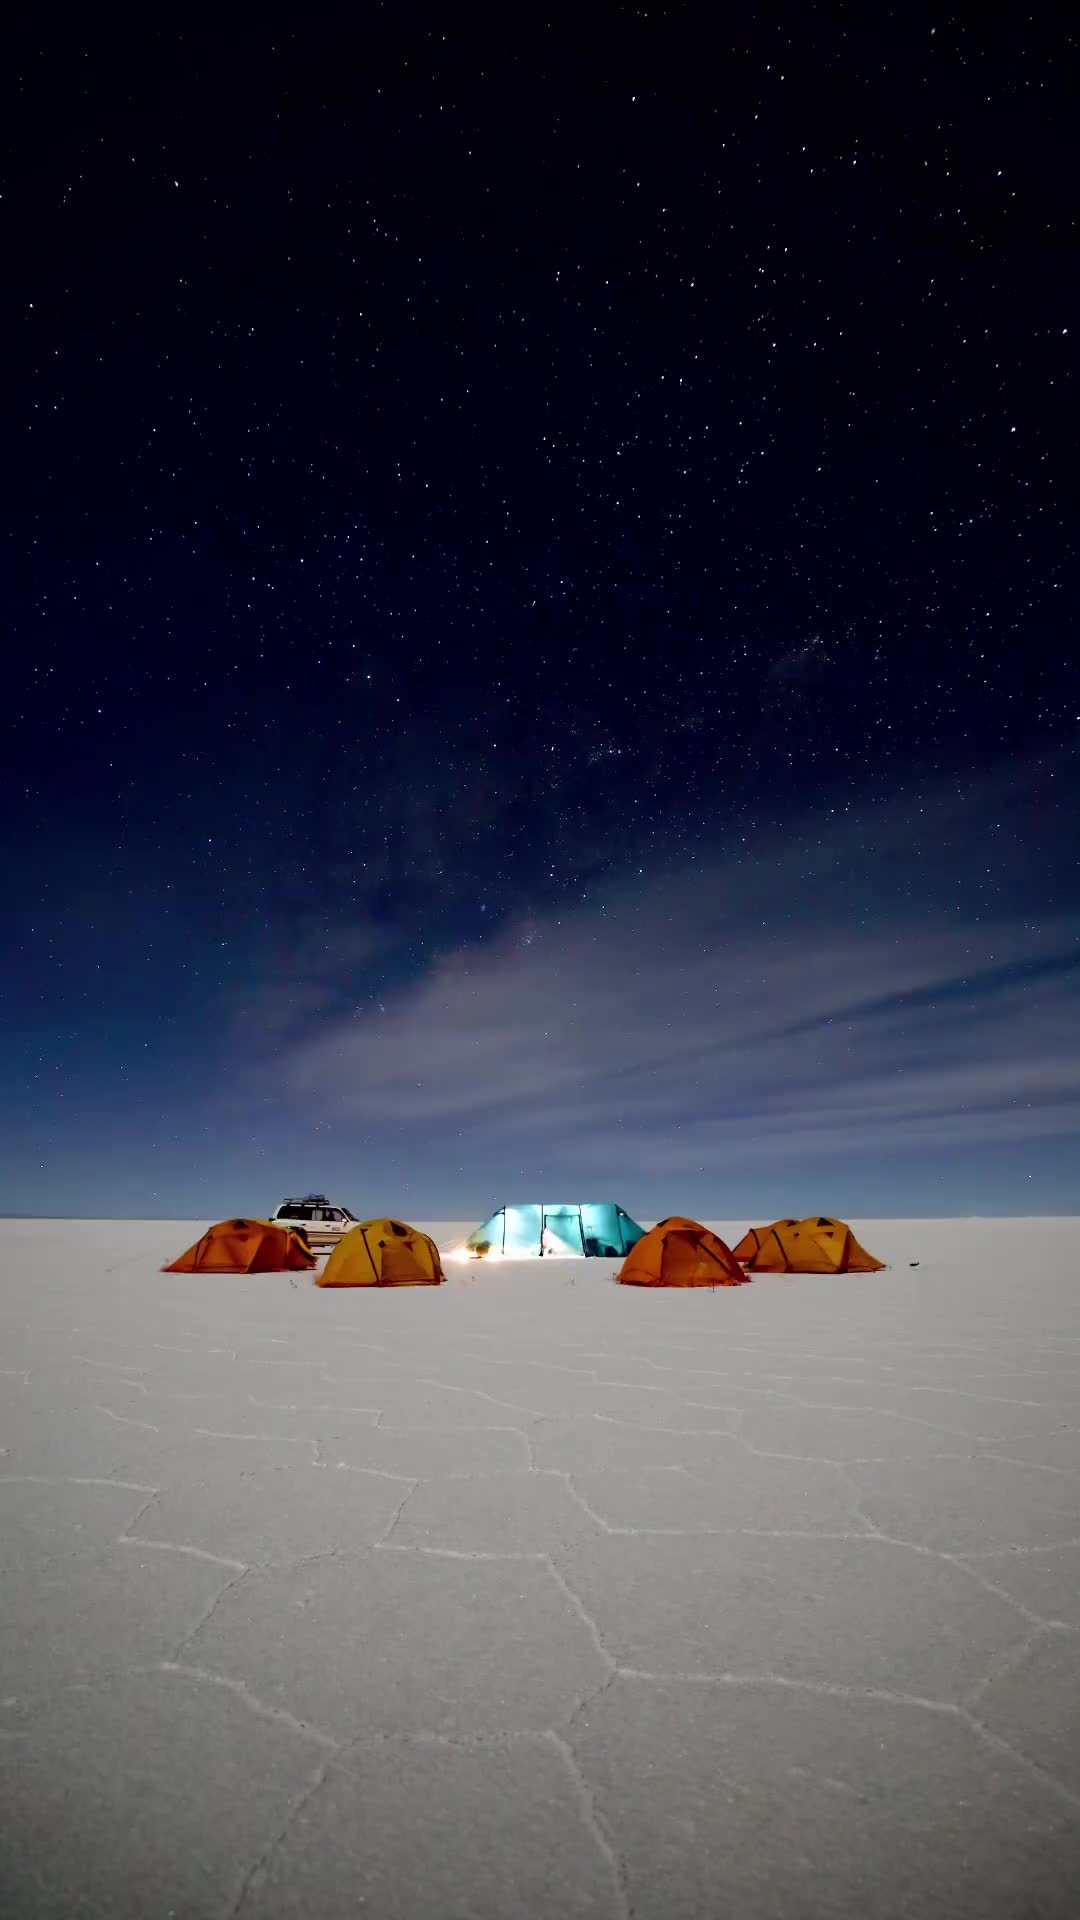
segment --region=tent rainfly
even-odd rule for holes
[[[472,1233],[453,1257],[460,1259],[478,1258],[513,1259],[540,1257],[622,1257],[641,1239],[644,1231],[621,1207],[611,1202],[593,1203],[527,1203],[500,1207]]]
[[[162,1268],[164,1272],[256,1273],[311,1270],[315,1264],[314,1256],[303,1237],[295,1231],[263,1220],[243,1218],[217,1223],[173,1262]]]
[[[658,1287],[725,1287],[746,1284],[750,1278],[725,1242],[705,1226],[685,1216],[671,1216],[657,1224],[637,1243],[616,1278],[621,1284]]]
[[[800,1220],[790,1219],[778,1221],[767,1227],[750,1228],[733,1252],[749,1271],[819,1273],[869,1272],[882,1270],[884,1264],[860,1245],[848,1224],[832,1217],[811,1216]]]
[[[438,1249],[434,1241],[419,1230],[397,1220],[385,1217],[359,1223],[344,1236],[333,1251],[322,1273],[316,1276],[314,1284],[323,1287],[439,1285],[445,1280]]]

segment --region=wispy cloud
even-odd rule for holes
[[[988,821],[1012,804],[1000,792],[960,795],[932,793],[930,833],[911,833],[912,814],[926,816],[925,792],[859,817],[832,816],[801,835],[718,853],[714,860],[614,898],[504,926],[498,938],[444,955],[414,982],[347,1010],[327,977],[279,1050],[274,1072],[301,1107],[425,1137],[447,1133],[481,1152],[498,1142],[595,1167],[669,1169],[847,1153],[880,1153],[1004,1142],[1080,1131],[1080,916],[1022,910],[1023,878],[1007,848],[1022,852],[1023,835],[992,848],[993,885],[986,885]]]

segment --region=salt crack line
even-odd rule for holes
[[[391,1366],[402,1364],[394,1359],[390,1350],[384,1344],[371,1342],[355,1335],[355,1330],[342,1321],[334,1326],[335,1338],[348,1338],[346,1343],[350,1351],[372,1352],[383,1356]]]
[[[113,1384],[115,1388],[123,1388],[141,1394],[145,1399],[150,1397],[149,1390],[142,1380],[128,1374],[120,1377]],[[170,1398],[179,1397],[167,1392],[158,1386],[156,1390],[159,1398]]]
[[[956,1568],[967,1575],[981,1588],[995,1597],[1034,1626],[1045,1628],[1058,1628],[1069,1624],[1043,1615],[1018,1599],[967,1562],[960,1554],[932,1546],[924,1542],[906,1539],[884,1532],[868,1521],[868,1532],[859,1539],[880,1542],[888,1546],[936,1560]]]
[[[330,1773],[333,1759],[327,1759],[315,1771],[303,1788],[291,1798],[287,1806],[283,1823],[249,1869],[244,1873],[235,1898],[228,1910],[227,1920],[236,1920],[246,1905],[250,1894],[257,1891],[264,1881],[269,1864],[284,1843],[292,1826],[324,1785]]]
[[[528,1428],[498,1423],[481,1426],[462,1426],[436,1427],[394,1424],[380,1417],[377,1428],[381,1433],[421,1435],[429,1441],[444,1437],[452,1438],[464,1434],[511,1434],[523,1441],[527,1451],[531,1454]],[[529,1469],[496,1469],[504,1472],[525,1471]],[[546,1416],[537,1416],[538,1421]]]
[[[685,1405],[698,1405],[710,1410],[716,1410],[721,1403],[695,1401],[690,1396],[693,1392],[712,1390],[705,1384],[697,1388],[691,1387],[686,1391],[681,1392],[674,1387],[664,1384],[654,1385],[647,1382],[598,1377],[594,1384],[599,1387],[663,1396],[681,1401]],[[790,1396],[771,1389],[753,1387],[743,1382],[724,1377],[717,1383],[720,1390],[727,1388],[735,1392],[752,1394],[756,1399],[789,1400]]]
[[[596,1651],[612,1673],[617,1669],[617,1662],[605,1644],[599,1625],[588,1612],[580,1597],[570,1585],[550,1554],[543,1554],[540,1558],[554,1582],[585,1628],[593,1642]]]
[[[329,1561],[334,1562],[361,1561],[378,1547],[379,1542],[367,1542],[360,1544],[334,1546],[287,1558],[277,1563],[265,1561],[257,1563],[257,1571],[261,1573],[271,1572],[284,1568],[290,1572]]]
[[[479,1752],[504,1750],[512,1746],[540,1746],[546,1744],[548,1731],[529,1728],[481,1730],[474,1733],[448,1733],[433,1729],[423,1729],[400,1734],[382,1734],[382,1744],[393,1744],[451,1751]],[[366,1742],[366,1736],[361,1736],[352,1744],[357,1748]]]
[[[1004,1548],[973,1550],[966,1549],[956,1556],[962,1562],[986,1559],[1007,1559],[1014,1556],[1027,1556],[1045,1554],[1080,1548],[1080,1536],[1047,1544],[1025,1545],[1011,1545]]]
[[[420,1482],[418,1477],[399,1473],[366,1465],[358,1465],[341,1460],[333,1462],[332,1471],[343,1471],[385,1479],[394,1482],[407,1484],[411,1493]],[[329,1465],[325,1460],[320,1464]]]
[[[990,1689],[1024,1666],[1034,1650],[1054,1629],[1050,1624],[1043,1624],[1035,1627],[1022,1639],[1014,1643],[995,1658],[991,1659],[983,1676],[961,1695],[961,1705],[972,1713]]]
[[[129,1491],[147,1493],[156,1496],[160,1489],[146,1484],[104,1477],[79,1477],[27,1473],[0,1476],[0,1484],[41,1484],[55,1486],[111,1487]]]
[[[616,1911],[621,1920],[631,1920],[632,1909],[626,1868],[615,1846],[600,1812],[595,1796],[570,1745],[555,1729],[549,1729],[543,1736],[563,1762],[578,1800],[584,1824],[606,1865],[611,1882]]]
[[[745,1355],[758,1359],[782,1359],[784,1354],[763,1343],[758,1345],[724,1343],[727,1353]],[[674,1367],[657,1361],[649,1355],[639,1355],[642,1363],[657,1371],[682,1373],[689,1372],[717,1376],[730,1375],[731,1369],[694,1368]],[[835,1363],[836,1356],[832,1353],[814,1350],[788,1349],[786,1353],[787,1362],[813,1360]],[[859,1372],[853,1375],[837,1374],[821,1376],[826,1380],[840,1379],[871,1385],[889,1385],[888,1379],[880,1381]],[[863,1361],[863,1366],[869,1364],[880,1374],[901,1378],[901,1370],[886,1363],[877,1361]],[[664,1350],[696,1355],[698,1349],[691,1347],[676,1347],[666,1346]],[[793,1378],[798,1376],[781,1374],[774,1377]],[[619,1357],[600,1355],[596,1357]]]
[[[939,1458],[975,1458],[1020,1467],[1032,1472],[1038,1472],[1073,1479],[1080,1478],[1080,1460],[1075,1468],[1064,1467],[1010,1456],[986,1446],[979,1454],[973,1456],[942,1454]],[[1025,1438],[1044,1439],[1046,1435],[1021,1436]],[[983,1436],[974,1436],[979,1440]]]
[[[135,1375],[146,1374],[148,1370],[133,1364],[104,1361],[78,1353],[72,1356],[77,1362],[101,1369],[120,1373],[124,1375]]]
[[[222,1584],[204,1608],[195,1622],[179,1643],[174,1653],[174,1660],[179,1662],[182,1655],[207,1625],[218,1607],[228,1594],[238,1588],[251,1569],[239,1562],[223,1563],[233,1565],[234,1571]]]
[[[197,1344],[191,1344],[184,1346],[154,1341],[150,1343],[151,1350],[175,1353],[191,1358],[200,1359],[203,1354],[203,1348]],[[233,1350],[215,1348],[211,1348],[207,1351],[211,1354],[227,1353],[234,1360],[238,1357]]]
[[[548,1556],[539,1550],[505,1550],[457,1549],[420,1543],[398,1543],[388,1539],[382,1539],[373,1543],[374,1550],[404,1554],[417,1554],[429,1557],[460,1561],[495,1562],[547,1562]]]
[[[542,1411],[507,1401],[478,1388],[458,1385],[426,1376],[418,1376],[414,1384],[431,1389],[479,1398],[505,1410],[518,1412],[535,1420],[543,1417]]]
[[[562,1471],[547,1469],[546,1471],[561,1479],[566,1489],[579,1508],[601,1533],[608,1535],[627,1530],[617,1528],[608,1523],[590,1504],[577,1488],[569,1471]]]
[[[911,1393],[941,1394],[982,1403],[987,1402],[1032,1409],[1051,1414],[1054,1410],[1041,1401],[989,1393],[973,1393],[963,1388],[951,1386],[945,1387],[934,1385],[925,1386],[919,1385],[910,1388]],[[1060,1396],[1053,1396],[1071,1402],[1075,1395],[1064,1388]]]
[[[388,1524],[383,1533],[374,1544],[378,1546],[384,1546],[389,1543],[407,1505],[421,1483],[418,1479],[412,1479],[405,1492],[396,1506]]]
[[[505,1359],[489,1355],[464,1353],[454,1359],[464,1359],[474,1364],[509,1369],[525,1369],[529,1368],[569,1375],[577,1379],[582,1379],[587,1383],[597,1383],[596,1369],[588,1367],[573,1367],[563,1364],[537,1360],[533,1358]]]
[[[233,1569],[241,1573],[248,1571],[248,1564],[226,1556],[219,1555],[189,1544],[149,1538],[126,1533],[118,1537],[117,1544],[175,1553]]]
[[[581,1417],[584,1421],[589,1419],[636,1433],[664,1433],[677,1436],[684,1439],[722,1437],[734,1440],[736,1436],[733,1427],[675,1427],[667,1425],[653,1424],[644,1427],[638,1422],[600,1411],[594,1411]],[[730,1417],[738,1417],[745,1409],[710,1406],[702,1410],[726,1414]]]
[[[783,1399],[783,1411],[793,1407],[812,1413],[827,1412],[852,1413],[914,1426],[938,1434],[948,1436],[957,1434],[957,1429],[910,1414],[903,1413],[893,1409],[857,1403],[839,1403],[812,1401],[786,1395],[773,1397]],[[713,1403],[701,1403],[682,1397],[686,1406],[699,1405],[711,1410]]]
[[[192,1435],[193,1439],[207,1438],[238,1442],[304,1447],[317,1451],[317,1442],[309,1436],[295,1435],[281,1435],[258,1433],[240,1433],[194,1427]],[[293,1471],[291,1464],[286,1470]],[[319,1464],[317,1460],[310,1464]]]
[[[1034,1779],[1050,1789],[1066,1804],[1076,1811],[1080,1811],[1080,1796],[1046,1769],[988,1726],[973,1711],[961,1709],[961,1717],[991,1749],[1010,1758]]]
[[[133,1528],[137,1527],[143,1517],[155,1504],[160,1495],[161,1489],[157,1489],[141,1502],[135,1513],[128,1521],[124,1530],[124,1534],[131,1534]]]
[[[256,1716],[290,1731],[333,1754],[341,1752],[343,1743],[330,1734],[294,1716],[285,1709],[276,1707],[262,1700],[244,1682],[224,1674],[176,1660],[160,1662],[156,1668],[143,1670],[170,1674],[202,1684],[220,1688],[233,1694]]]
[[[657,1671],[616,1664],[617,1679],[652,1685],[669,1684],[724,1687],[773,1687],[812,1696],[877,1702],[967,1719],[965,1711],[958,1703],[887,1689],[858,1686],[846,1683],[802,1679],[769,1670],[742,1673],[681,1670]]]
[[[247,1397],[248,1404],[262,1410],[285,1411],[307,1414],[313,1413],[334,1415],[361,1414],[369,1416],[373,1424],[377,1426],[382,1410],[378,1407],[368,1406],[338,1405],[322,1402],[290,1403],[266,1402],[249,1393]],[[179,1396],[180,1397],[205,1399],[215,1397],[208,1394]]]
[[[154,1424],[118,1414],[111,1409],[101,1405],[95,1405],[93,1410],[120,1425],[156,1433],[161,1430]]]
[[[603,1534],[612,1537],[672,1538],[747,1537],[860,1543],[877,1536],[866,1526],[860,1533],[848,1529],[806,1528],[773,1528],[738,1525],[728,1526],[666,1527],[624,1526],[609,1522],[597,1512],[577,1487],[569,1470],[545,1469],[541,1471],[562,1479],[568,1491],[581,1509]],[[708,1482],[693,1470],[680,1464],[645,1470],[658,1473],[682,1474],[706,1486]]]
[[[574,1729],[598,1704],[611,1690],[618,1680],[619,1672],[617,1665],[613,1665],[609,1669],[602,1681],[587,1691],[576,1703],[569,1714],[558,1724],[563,1735],[569,1742]]]

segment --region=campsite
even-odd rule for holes
[[[884,1263],[862,1248],[846,1223],[824,1215],[782,1220],[762,1229],[748,1229],[733,1250],[709,1228],[682,1215],[666,1217],[647,1232],[615,1202],[557,1203],[502,1205],[446,1255],[456,1263],[626,1257],[614,1278],[623,1284],[673,1287],[745,1285],[754,1272],[839,1273],[880,1271]],[[373,1287],[441,1284],[445,1279],[439,1249],[427,1233],[387,1216],[354,1224],[337,1242],[314,1283],[323,1287]],[[217,1223],[175,1260],[164,1265],[163,1272],[231,1272],[310,1271],[318,1264],[303,1225],[286,1228],[271,1221],[238,1218]]]

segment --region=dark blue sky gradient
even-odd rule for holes
[[[6,1211],[210,1216],[267,1209],[297,1185],[324,1188],[360,1211],[479,1219],[502,1199],[613,1196],[638,1215],[1074,1211],[1080,1204],[1080,1025],[1074,52],[1047,22],[998,30],[983,12],[882,18],[824,5],[705,17],[699,7],[525,12],[495,25],[405,5],[234,24],[206,13],[11,35],[2,206],[7,227],[5,557],[9,627],[1,1207]]]

